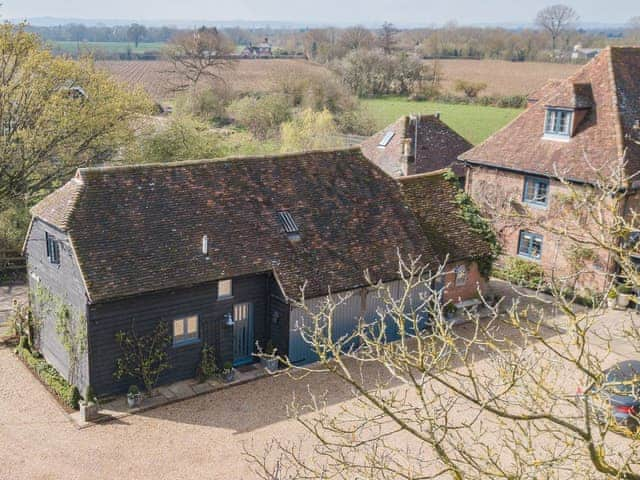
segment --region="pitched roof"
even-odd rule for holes
[[[386,280],[395,278],[398,265],[397,253],[422,257],[424,262],[432,262],[436,256],[404,202],[397,182],[364,158],[358,149],[267,157],[193,161],[180,163],[80,169],[75,178],[34,207],[32,213],[68,232],[84,275],[90,299],[94,302],[152,291],[174,288],[248,274],[274,271],[286,295],[297,299],[306,281],[305,295],[309,298],[325,294],[328,288],[339,291],[364,285],[363,272],[368,269],[374,279]],[[277,214],[288,210],[299,229],[300,241],[289,241]],[[202,255],[202,235],[208,235],[209,256]]]
[[[472,144],[449,127],[436,115],[420,115],[413,118],[404,115],[395,122],[366,140],[361,145],[362,151],[367,158],[378,165],[389,174],[396,177],[404,175],[402,164],[403,139],[410,139],[412,148],[416,147],[413,173],[417,174],[440,170],[444,168],[454,167],[457,174],[464,174],[463,170],[457,159],[460,154],[472,148]],[[394,136],[386,147],[379,146],[380,142],[388,132],[393,132]]]
[[[638,132],[633,132],[633,123],[640,118],[640,48],[626,47],[609,47],[569,78],[563,81],[552,81],[533,95],[538,101],[505,127],[476,147],[461,155],[460,159],[473,163],[550,176],[561,176],[567,179],[590,183],[595,181],[595,170],[606,176],[615,171],[626,149],[627,173],[631,175],[640,170],[640,146],[634,139],[638,139]],[[575,117],[579,122],[573,136],[567,141],[556,141],[542,138],[547,106],[565,106],[571,108],[586,108],[584,118]]]
[[[448,255],[449,261],[458,261],[492,254],[490,246],[478,232],[474,231],[471,227],[462,217],[459,205],[454,200],[460,189],[445,177],[446,169],[434,172],[399,178],[405,201],[412,211],[430,244],[436,251],[440,262],[444,261]]]

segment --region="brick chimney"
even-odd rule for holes
[[[405,176],[415,174],[415,155],[417,148],[417,129],[420,116],[412,115],[406,118],[405,123],[404,136],[402,140],[402,146],[401,167]]]

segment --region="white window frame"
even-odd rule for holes
[[[531,260],[537,261],[541,261],[543,248],[544,244],[544,236],[528,231],[523,230],[519,232],[518,247],[518,256]],[[533,253],[536,242],[538,245],[538,254],[534,255]],[[526,250],[527,251],[523,251],[523,244],[526,240],[528,243]]]
[[[455,285],[456,287],[460,287],[466,285],[468,276],[468,273],[466,265],[459,265],[454,268],[455,277]]]
[[[233,297],[233,284],[232,279],[227,279],[223,280],[218,280],[218,291],[217,295],[219,300],[222,299],[228,299]]]
[[[574,111],[570,109],[556,108],[547,108],[544,123],[544,138],[567,140],[571,137],[573,129]],[[558,114],[566,114],[568,117],[566,123],[566,131],[560,128],[562,126],[558,122]]]
[[[190,315],[173,319],[172,324],[172,330],[173,346],[181,346],[199,342],[199,316],[195,313],[194,315]],[[177,335],[177,325],[181,325],[182,333]],[[194,325],[195,321],[195,329],[189,327]]]

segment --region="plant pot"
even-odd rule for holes
[[[141,394],[127,394],[127,403],[129,408],[134,408],[140,405],[142,401],[142,397]]]
[[[617,297],[615,298],[607,298],[607,304],[608,308],[612,309],[616,307],[617,305]]]
[[[80,408],[80,415],[83,422],[89,422],[95,420],[98,416],[98,405],[93,402],[80,402],[79,406]]]
[[[627,308],[629,304],[631,299],[631,295],[629,294],[618,293],[617,302],[618,307],[623,308]]]
[[[228,383],[233,381],[235,376],[235,372],[234,370],[230,370],[226,372],[224,372],[223,377],[226,383],[227,382]]]
[[[278,370],[279,362],[280,361],[276,358],[261,358],[261,364],[268,372],[272,373]]]

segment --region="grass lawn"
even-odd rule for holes
[[[377,120],[380,129],[393,122],[402,116],[413,113],[430,114],[440,112],[443,121],[472,143],[477,144],[481,142],[515,118],[523,110],[471,105],[444,104],[433,102],[419,102],[409,101],[405,98],[397,97],[385,97],[387,98],[369,99],[363,100],[363,104],[369,109]]]
[[[129,47],[133,53],[156,52],[160,50],[164,44],[159,42],[141,42],[136,49],[134,42],[80,42],[80,48],[81,52],[90,52],[101,51],[111,53],[126,53]],[[78,45],[75,41],[51,41],[50,43],[53,47],[61,50],[67,53],[76,54]]]

